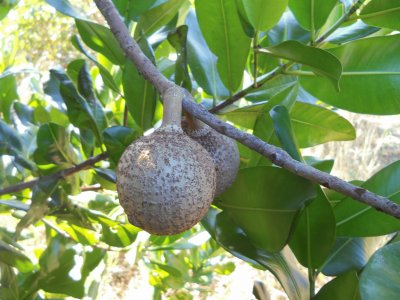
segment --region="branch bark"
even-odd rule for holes
[[[400,205],[367,190],[353,185],[339,178],[320,171],[312,167],[299,162],[291,158],[284,150],[264,142],[258,138],[250,134],[243,132],[232,126],[220,120],[199,105],[195,103],[190,93],[186,91],[186,96],[183,102],[183,107],[187,112],[216,130],[221,133],[236,140],[259,153],[268,158],[276,165],[286,169],[291,172],[328,188],[336,191],[394,217],[400,218]],[[127,57],[131,59],[145,79],[151,82],[161,95],[168,87],[175,85],[161,74],[151,62],[143,53],[140,48],[130,35],[118,12],[110,0],[94,0],[98,8],[105,18],[111,30],[119,42]]]
[[[54,179],[61,179],[71,175],[85,169],[87,169],[92,166],[96,163],[105,159],[108,157],[108,153],[103,153],[97,156],[92,157],[81,163],[73,167],[65,169],[49,175],[40,177],[30,181],[24,182],[14,185],[5,188],[0,190],[0,196],[6,194],[15,193],[28,188],[32,188],[35,185],[41,180]]]

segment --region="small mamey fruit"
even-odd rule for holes
[[[216,175],[215,166],[212,159],[206,150],[187,136],[183,131],[180,125],[183,93],[179,87],[171,87],[162,95],[164,102],[164,113],[162,126],[149,136],[142,137],[127,147],[120,160],[117,169],[117,189],[120,202],[131,223],[153,234],[162,235],[170,235],[179,233],[190,228],[200,221],[206,213],[214,197],[216,181]]]
[[[231,186],[237,175],[240,164],[240,156],[236,142],[232,139],[219,133],[215,130],[197,119],[193,119],[187,117],[188,121],[184,123],[183,128],[186,133],[193,139],[204,147],[211,156],[213,158],[216,168],[217,179],[215,196],[222,194],[225,190]]]

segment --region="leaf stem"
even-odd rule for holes
[[[258,53],[257,49],[259,48],[259,32],[260,31],[256,30],[254,35],[253,44],[254,65],[253,70],[253,80],[254,80],[253,84],[254,88],[257,88],[258,86],[257,80],[258,68]]]

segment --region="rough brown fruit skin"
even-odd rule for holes
[[[123,154],[119,162],[117,170],[117,189],[119,196],[119,200],[132,224],[153,234],[162,235],[170,235],[182,232],[190,228],[200,221],[206,213],[214,197],[216,181],[215,166],[212,159],[205,149],[185,135],[180,127],[173,125],[169,125],[156,130],[153,134],[141,138],[130,145]]]
[[[204,123],[201,123],[201,127],[198,129],[190,129],[190,127],[183,127],[184,131],[193,139],[204,147],[211,156],[213,158],[216,168],[217,179],[215,196],[222,194],[226,189],[230,187],[236,178],[240,165],[240,156],[236,142],[232,139],[219,133]]]

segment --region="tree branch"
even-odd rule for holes
[[[97,156],[92,157],[81,163],[73,167],[62,170],[49,175],[40,177],[30,181],[24,182],[14,185],[5,188],[0,190],[0,196],[3,195],[18,192],[25,189],[30,188],[37,184],[40,180],[57,179],[61,179],[73,174],[82,170],[87,169],[92,166],[96,163],[105,159],[108,157],[108,153],[103,153]]]
[[[276,165],[286,169],[295,174],[343,194],[395,217],[400,219],[400,206],[386,198],[375,194],[363,188],[355,186],[336,177],[299,162],[291,158],[286,152],[279,148],[264,142],[258,138],[250,134],[241,131],[233,126],[223,122],[194,102],[190,93],[186,91],[186,96],[183,102],[183,107],[186,111],[207,124],[219,132],[236,140],[268,158]],[[94,0],[97,6],[105,18],[120,44],[127,57],[131,59],[143,76],[153,84],[160,93],[170,86],[175,85],[161,74],[151,62],[143,53],[139,47],[130,35],[122,20],[113,4],[110,0]]]

